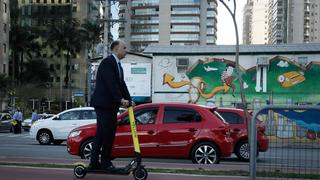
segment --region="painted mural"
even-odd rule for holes
[[[269,65],[267,66],[266,81],[267,91],[265,92],[260,91],[261,87],[257,87],[256,79],[257,67],[252,67],[247,70],[240,66],[240,73],[243,77],[245,94],[248,102],[258,99],[263,102],[270,99],[271,93],[274,102],[279,103],[286,103],[289,98],[291,102],[309,102],[316,103],[320,102],[320,84],[318,78],[320,74],[320,66],[319,62],[311,62],[305,66],[300,65],[293,61],[281,56],[277,56],[269,60]],[[163,74],[163,86],[167,86],[171,88],[179,88],[183,86],[188,86],[189,99],[188,100],[189,103],[205,104],[208,100],[221,98],[227,102],[234,102],[240,100],[239,85],[239,80],[238,80],[234,70],[235,64],[233,61],[222,59],[210,58],[205,60],[199,60],[187,70],[186,75],[189,80],[175,81],[174,75],[169,72]]]
[[[284,104],[289,102],[293,103],[300,102],[310,102],[317,105],[320,101],[320,85],[319,81],[320,73],[320,66],[319,62],[311,62],[304,66],[297,63],[293,60],[282,56],[277,56],[269,60],[270,61],[266,68],[266,83],[263,83],[267,90],[263,93],[261,84],[257,83],[257,67],[253,67],[246,69],[240,66],[240,72],[244,81],[244,89],[247,101],[250,102],[258,101],[264,104],[271,99],[274,104]],[[207,104],[211,103],[215,104],[219,100],[225,102],[240,102],[239,81],[235,73],[235,62],[225,59],[209,58],[204,60],[199,60],[195,63],[187,70],[186,75],[188,79],[177,81],[173,74],[167,72],[163,74],[163,85],[172,88],[176,88],[187,87],[189,96],[188,102],[198,104]],[[269,121],[265,118],[265,123],[270,131],[268,135],[280,138],[306,137],[309,139],[314,139],[319,138],[320,132],[319,131],[320,123],[315,121],[317,116],[313,116],[313,121],[309,119],[305,120],[296,113],[291,113],[275,112],[273,118]]]

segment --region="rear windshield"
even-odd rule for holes
[[[212,109],[210,109],[210,113],[211,112],[217,116],[221,121],[227,124],[229,123],[227,122],[226,122],[224,118],[216,111]]]

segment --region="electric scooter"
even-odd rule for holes
[[[74,169],[74,175],[78,178],[83,178],[85,177],[87,173],[111,174],[114,175],[128,175],[132,172],[133,176],[135,180],[146,180],[148,175],[147,171],[141,163],[141,155],[139,142],[137,132],[134,114],[133,111],[132,103],[130,101],[130,107],[129,105],[128,110],[130,125],[133,140],[134,150],[134,157],[128,165],[122,168],[114,168],[116,169],[110,171],[102,170],[88,170],[86,165],[83,163],[76,163]]]

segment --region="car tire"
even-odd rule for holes
[[[238,158],[238,159],[242,161],[249,162],[250,160],[250,155],[249,150],[250,152],[250,147],[248,141],[240,141],[235,147],[234,152]],[[257,149],[257,153],[256,155],[257,157],[259,156],[259,152]]]
[[[55,145],[59,145],[64,141],[62,140],[54,140],[53,143]]]
[[[192,158],[192,162],[198,164],[218,164],[220,160],[220,154],[218,148],[213,143],[209,142],[202,142],[200,143],[195,145],[192,149],[191,158]]]
[[[89,139],[84,142],[82,144],[80,148],[80,157],[83,159],[90,159],[92,147],[93,145],[93,139]]]
[[[44,145],[48,145],[52,142],[53,138],[51,132],[48,130],[40,130],[37,135],[37,139],[39,143],[39,144]]]

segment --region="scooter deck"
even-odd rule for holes
[[[95,174],[110,174],[125,175],[129,175],[130,173],[130,171],[126,171],[125,168],[116,168],[112,170],[98,170],[100,169],[94,170],[90,170],[86,169],[87,174],[88,173]]]

